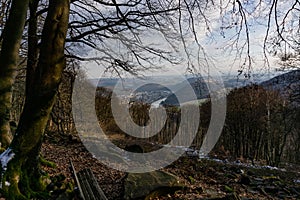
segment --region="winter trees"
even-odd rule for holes
[[[18,128],[10,146],[1,156],[2,173],[1,180],[2,183],[9,182],[9,186],[2,184],[2,191],[11,199],[26,199],[31,197],[33,191],[42,186],[39,174],[38,166],[39,150],[43,135],[54,101],[63,70],[65,66],[64,47],[68,24],[70,1],[65,1],[53,0],[49,2],[49,8],[43,31],[40,50],[40,54],[36,69],[32,76],[32,82],[28,88],[25,105],[19,121]],[[3,88],[1,94],[1,106],[7,105],[5,108],[1,107],[1,112],[6,111],[1,115],[1,120],[5,119],[5,124],[9,119],[9,112],[11,99],[11,89],[17,64],[19,49],[28,7],[28,1],[13,1],[9,17],[4,30],[3,43],[1,51],[1,76],[2,74],[0,87]],[[6,117],[2,117],[5,113]]]
[[[281,163],[283,157],[285,161],[293,161],[287,158],[295,153],[288,148],[297,148],[297,142],[290,140],[293,138],[297,138],[296,124],[297,122],[295,109],[289,101],[278,93],[280,92],[257,85],[251,85],[231,91],[228,96],[228,107],[227,116],[223,132],[219,142],[227,150],[235,157],[246,158],[254,160],[266,160],[268,165],[277,166]]]
[[[0,102],[1,100],[0,109],[0,124],[1,140],[2,146],[6,148],[10,143],[12,137],[11,135],[9,121],[10,117],[11,99],[12,95],[11,92],[12,84],[14,83],[14,79],[16,71],[16,68],[19,57],[19,50],[21,39],[23,32],[23,28],[25,24],[26,16],[28,1],[16,2],[18,1],[13,1],[11,6],[9,18],[7,19],[5,27],[2,34],[3,36],[1,48],[0,59],[0,92]]]
[[[222,25],[220,29],[221,35],[226,36],[226,30],[235,30],[235,35],[229,42],[229,47],[233,47],[242,39],[241,35],[245,34],[245,40],[238,46],[238,55],[245,56],[242,62],[242,66],[251,65],[250,35],[248,18],[254,9],[258,11],[263,8],[267,11],[268,21],[265,43],[266,45],[271,28],[271,19],[275,19],[275,34],[289,45],[286,27],[297,27],[298,21],[287,24],[289,16],[294,16],[299,10],[299,0],[295,1],[289,8],[279,13],[278,5],[281,1],[275,0],[265,3],[261,1],[224,1],[220,1],[170,0],[158,1],[140,0],[117,1],[83,0],[64,1],[54,0],[47,1],[43,0],[12,0],[11,4],[3,0],[1,6],[1,11],[9,9],[9,18],[4,17],[2,11],[0,17],[1,31],[4,24],[6,28],[1,32],[0,75],[0,138],[2,147],[8,148],[0,157],[2,169],[1,183],[9,183],[9,185],[2,184],[2,189],[10,199],[25,199],[36,195],[35,191],[40,189],[38,162],[39,150],[48,118],[50,114],[66,62],[65,57],[82,61],[89,60],[94,60],[107,69],[118,73],[122,70],[135,74],[142,70],[150,69],[158,65],[162,59],[171,63],[179,63],[182,55],[187,58],[186,66],[190,70],[195,70],[198,66],[206,68],[209,62],[198,34],[202,31],[208,34],[212,33],[213,22],[210,20],[215,12],[221,13]],[[26,35],[28,39],[25,43],[27,55],[26,82],[26,98],[23,111],[20,117],[15,136],[13,141],[9,124],[12,98],[12,90],[19,58],[21,40]],[[160,46],[158,42],[147,41],[142,34],[160,35],[161,39],[166,41],[167,46]],[[91,56],[80,52],[95,50],[98,54]],[[179,46],[183,47],[183,52],[178,51]],[[29,8],[29,19],[25,17]]]
[[[151,56],[161,57],[171,62],[173,58],[168,51],[155,48],[151,45],[142,44],[137,31],[140,27],[155,29],[164,30],[166,25],[158,23],[158,18],[163,19],[178,8],[176,4],[153,3],[140,1],[130,1],[123,3],[99,1],[98,7],[85,1],[73,1],[71,13],[70,11],[70,1],[51,0],[47,2],[41,1],[19,1],[13,0],[3,33],[0,60],[1,79],[0,86],[1,111],[0,119],[1,141],[3,146],[8,148],[0,156],[2,170],[1,179],[1,191],[11,199],[27,199],[37,196],[39,191],[43,189],[42,181],[39,170],[39,152],[44,132],[57,92],[63,71],[66,66],[65,53],[65,41],[74,43],[79,42],[102,52],[102,56],[94,59],[110,64],[111,68],[116,71],[120,69],[136,74],[136,64],[146,68],[153,63]],[[11,138],[9,122],[11,105],[12,89],[19,57],[20,46],[28,8],[30,15],[27,31],[28,35],[27,51],[26,97],[23,111],[20,117],[16,133],[11,143]],[[113,51],[110,53],[102,41],[103,38],[109,38],[111,42],[118,41],[131,53],[128,58]],[[37,18],[43,18],[47,12],[41,35],[39,35]],[[112,8],[104,15],[99,6],[105,6]],[[117,33],[121,32],[131,33],[130,37]],[[44,5],[45,9],[37,10],[38,5]],[[66,39],[68,28],[70,37]],[[102,44],[102,49],[98,48],[98,44]],[[131,63],[133,58],[136,62],[135,64]],[[73,21],[69,23],[69,16]],[[76,59],[83,60],[76,55]],[[75,57],[70,54],[66,57]]]

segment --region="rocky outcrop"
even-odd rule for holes
[[[169,173],[161,171],[154,171],[154,172],[134,174],[133,173],[129,174],[125,180],[125,186],[124,199],[147,199],[154,198],[157,196],[165,195],[168,194],[172,194],[176,191],[184,188],[184,185],[180,183],[179,178]]]

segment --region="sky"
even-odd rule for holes
[[[197,54],[198,46],[194,39],[194,36],[189,32],[192,28],[186,28],[184,34],[185,46],[179,42],[174,43],[177,51],[174,55],[184,62],[175,65],[159,60],[157,63],[159,70],[147,71],[144,73],[149,76],[170,75],[178,72],[183,74],[187,72],[187,66],[188,60],[191,60],[195,67],[201,68],[200,72],[213,71],[222,75],[234,76],[238,75],[238,70],[240,70],[247,57],[245,53],[246,47],[241,57],[237,57],[238,53],[236,50],[245,45],[246,33],[245,25],[243,24],[238,43],[233,43],[237,38],[237,32],[239,29],[238,23],[242,20],[241,15],[235,5],[228,3],[230,0],[217,1],[222,4],[216,5],[217,9],[209,9],[205,10],[205,15],[209,20],[209,31],[204,20],[194,21],[197,38],[204,50],[206,55],[202,53]],[[270,66],[266,66],[266,59],[263,53],[263,44],[267,29],[266,27],[267,23],[268,10],[270,7],[270,1],[248,0],[243,1],[245,11],[244,16],[246,17],[249,30],[250,44],[251,66],[250,73],[266,73],[275,69],[278,65],[278,58],[269,54],[268,57]],[[170,44],[164,39],[162,34],[158,32],[146,31],[139,35],[144,44],[154,45],[157,48],[166,50],[170,48]],[[105,67],[94,62],[90,62],[83,65],[89,78],[97,78],[103,76]],[[109,41],[106,45],[113,49],[116,49],[115,53],[125,54],[127,51],[122,49],[117,41]],[[283,11],[290,7],[293,1],[287,0],[280,0],[280,5]],[[247,61],[243,69],[246,74],[249,70]],[[98,52],[89,52],[90,57],[96,56]],[[187,58],[185,49],[189,52],[189,58]],[[274,26],[273,21],[270,26]],[[260,3],[260,7],[256,7]],[[118,51],[115,47],[119,47]],[[200,57],[200,62],[197,61]],[[204,59],[205,55],[207,59]],[[279,18],[281,13],[279,13]],[[207,67],[209,64],[209,69]]]

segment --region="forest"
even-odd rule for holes
[[[284,0],[258,1],[227,0],[223,1],[205,0],[50,0],[0,0],[0,138],[1,150],[0,199],[81,199],[83,195],[76,177],[77,171],[87,170],[99,185],[108,199],[300,199],[299,154],[300,150],[299,67],[299,18],[300,2]],[[154,71],[161,73],[169,66],[173,69],[180,66],[183,74],[201,74],[211,79],[211,73],[217,69],[216,63],[221,63],[223,68],[236,66],[235,75],[251,80],[255,66],[269,71],[272,67],[283,74],[263,83],[253,83],[226,91],[226,117],[222,128],[218,139],[212,138],[216,143],[211,151],[203,156],[200,147],[205,146],[212,119],[215,114],[222,116],[224,109],[217,110],[213,105],[224,97],[215,100],[214,92],[200,104],[187,104],[182,106],[166,105],[156,108],[158,114],[162,108],[166,113],[165,123],[158,134],[140,139],[134,138],[130,132],[124,132],[117,122],[111,102],[114,94],[111,90],[86,84],[90,75],[84,70],[92,64],[108,76],[145,78]],[[166,166],[152,171],[147,168],[149,163],[160,165],[159,159],[139,160],[140,168],[146,171],[119,170],[118,166],[112,167],[89,151],[89,145],[98,149],[104,157],[108,154],[131,166],[134,161],[134,157],[152,155],[152,152],[163,152],[167,147],[183,153],[176,161],[165,155]],[[79,99],[91,103],[97,116],[96,121],[107,137],[104,143],[90,129],[79,131],[77,114],[94,114],[85,110],[77,110],[76,104],[81,102],[74,98],[78,81],[84,96],[92,87],[94,98]],[[163,115],[151,115],[151,104],[143,102],[136,102],[127,105],[131,119],[140,129],[152,123],[154,128],[162,126]],[[169,145],[173,137],[181,141],[192,141],[191,145],[182,147]],[[127,130],[135,131],[127,119],[120,118]],[[214,51],[220,51],[223,60],[215,62]],[[108,141],[115,148],[109,148],[103,144]],[[258,37],[259,45],[251,45]],[[196,129],[196,136],[188,135]],[[122,158],[117,152],[125,153]],[[260,37],[253,36],[261,32]],[[207,82],[209,87],[214,85]]]
[[[280,95],[279,91],[268,90],[259,85],[250,85],[245,87],[233,89],[227,96],[227,111],[225,124],[220,139],[211,154],[223,159],[237,159],[253,161],[264,161],[269,165],[277,167],[282,163],[286,162],[291,163],[299,163],[299,106],[291,104],[294,102]],[[116,124],[110,108],[112,92],[108,89],[102,88],[97,89],[102,94],[96,97],[96,107],[100,124],[107,134],[119,134],[127,135]],[[180,108],[172,106],[167,107],[168,116],[163,128],[158,134],[144,140],[155,142],[162,144],[167,144],[178,132],[178,127],[180,123]],[[210,119],[210,111],[211,105],[209,99],[207,102],[200,104],[200,115],[202,119],[197,134],[192,145],[199,148],[203,142],[204,135],[207,131]],[[149,119],[149,110],[151,105],[143,102],[135,102],[130,108],[132,118],[138,124],[142,126],[146,124]],[[164,120],[159,116],[155,116],[158,121]],[[188,126],[183,132],[189,131]]]

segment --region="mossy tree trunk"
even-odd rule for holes
[[[42,35],[40,54],[37,66],[34,73],[30,90],[35,92],[30,92],[26,99],[23,111],[21,115],[16,134],[9,148],[6,153],[9,153],[11,159],[8,164],[5,172],[2,178],[2,190],[9,199],[26,199],[31,198],[37,195],[36,191],[43,190],[39,173],[38,166],[40,147],[49,116],[52,109],[65,65],[64,49],[65,41],[68,25],[70,2],[69,0],[50,0],[49,7]],[[3,184],[8,181],[10,184]]]
[[[19,50],[27,12],[29,0],[13,0],[11,6],[10,13],[3,32],[3,38],[1,50],[0,55],[0,115],[0,138],[1,146],[5,148],[10,144],[12,137],[9,123],[10,119],[10,113],[12,98],[12,86],[14,82],[15,75],[19,57]]]

